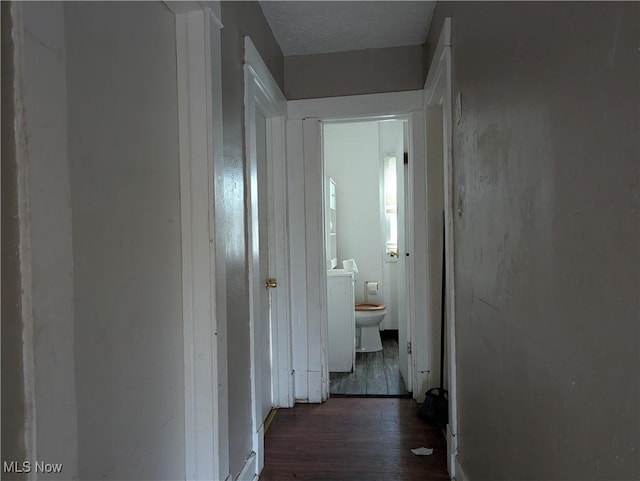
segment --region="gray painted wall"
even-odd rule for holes
[[[1,133],[1,191],[2,197],[1,238],[1,281],[2,291],[1,314],[2,318],[1,331],[2,346],[1,375],[2,384],[1,389],[1,437],[2,449],[0,461],[21,461],[25,459],[24,421],[25,417],[23,367],[21,297],[21,284],[19,248],[18,201],[16,150],[14,122],[14,87],[13,44],[11,36],[12,22],[9,2],[2,2],[0,6],[1,10],[1,40],[3,48],[1,54]],[[26,474],[3,474],[3,479],[10,480],[26,479]]]
[[[67,112],[64,19],[63,5],[58,2],[30,2],[14,6],[17,38],[22,38],[22,49],[18,52],[22,90],[16,103],[24,109],[18,135],[19,168],[25,179],[19,188],[24,190],[19,200],[25,202],[21,215],[23,242],[20,262],[26,315],[24,321],[32,335],[24,338],[32,376],[27,383],[26,409],[27,429],[34,443],[27,453],[38,457],[24,460],[33,463],[38,460],[64,464],[63,472],[58,474],[39,474],[39,479],[68,479],[77,477],[78,453],[75,388],[74,353],[73,259],[72,255],[69,168],[67,149]]]
[[[75,337],[80,479],[179,479],[184,476],[184,396],[179,169],[175,35],[175,16],[160,2],[70,2],[65,4],[67,34],[69,150],[71,170],[76,329]]]
[[[455,202],[462,207],[462,214],[455,218],[455,243],[460,460],[469,480],[530,479],[593,479],[640,479],[639,393],[639,141],[640,69],[638,51],[640,5],[636,3],[438,3],[427,46],[431,56],[445,15],[453,18],[453,95],[462,92],[463,121],[454,127]]]
[[[284,58],[285,74],[285,95],[288,100],[378,93],[421,89],[424,84],[423,72],[424,52],[422,45],[373,49],[312,55],[290,56]]]
[[[244,36],[249,35],[282,89],[283,83],[283,58],[280,50],[257,2],[222,2],[222,60],[225,170],[223,191],[224,215],[218,226],[225,235],[224,243],[226,248],[227,270],[228,367],[229,393],[230,471],[238,474],[252,450],[249,328],[248,269],[246,248],[245,207],[244,96],[244,75],[242,66],[244,55]]]

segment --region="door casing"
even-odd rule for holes
[[[446,338],[445,350],[446,358],[446,376],[448,376],[449,414],[449,422],[447,426],[447,461],[449,474],[453,478],[461,473],[457,455],[458,437],[456,347],[456,321],[454,253],[454,221],[456,213],[454,196],[453,159],[452,146],[453,130],[452,85],[451,18],[445,18],[440,36],[424,87],[424,106],[440,106],[442,110],[442,154],[444,166],[445,255],[446,282],[445,312],[447,324],[445,328]],[[438,232],[428,233],[433,237],[442,235]]]
[[[426,206],[426,183],[424,169],[425,143],[424,92],[415,91],[292,101],[287,103],[288,121],[287,125],[289,169],[289,186],[304,185],[302,189],[290,189],[290,247],[298,256],[305,255],[297,269],[291,271],[291,281],[299,294],[292,297],[292,307],[295,381],[295,397],[300,402],[323,402],[328,396],[327,318],[325,245],[323,208],[324,204],[322,144],[320,121],[404,118],[409,119],[409,162],[411,183],[411,199],[414,206]],[[414,397],[421,401],[428,386],[430,368],[427,348],[429,335],[424,296],[416,296],[415,292],[426,291],[426,209],[422,208],[409,217],[413,224],[409,263],[413,266],[414,280],[409,286],[409,331],[413,354],[410,359]],[[300,242],[304,242],[304,249],[300,249]],[[303,205],[304,209],[293,207]]]

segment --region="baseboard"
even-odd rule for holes
[[[243,468],[239,474],[235,479],[235,481],[253,481],[257,479],[256,470],[256,464],[257,458],[255,452],[252,452],[245,462]]]
[[[451,450],[453,449],[452,444],[453,443],[452,434],[450,430],[450,424],[447,424],[444,430],[444,434],[447,446],[447,471],[452,479],[455,479],[455,475],[456,471],[455,470],[456,466],[452,462]]]
[[[465,475],[459,460],[457,456],[456,458],[455,467],[455,477],[451,479],[455,481],[469,481],[469,479]]]
[[[446,429],[444,433],[447,444],[447,469],[451,477],[451,481],[469,481],[462,468],[459,457],[457,454],[454,456],[449,456],[450,449],[457,449],[453,446],[454,442],[454,438],[453,434],[450,429],[450,425],[446,424]]]
[[[330,398],[393,398],[412,399],[412,393],[402,394],[342,394],[330,393]]]
[[[269,413],[264,423],[264,433],[266,434],[270,426],[277,414],[278,410],[278,408],[272,408]]]

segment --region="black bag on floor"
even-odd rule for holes
[[[448,421],[448,393],[445,389],[441,388],[433,388],[427,391],[425,400],[418,410],[418,415],[436,426],[443,427],[447,425]]]
[[[427,391],[425,400],[418,410],[418,416],[440,427],[445,427],[448,423],[448,391],[443,388],[444,376],[444,346],[445,324],[445,302],[446,270],[445,263],[446,259],[445,252],[445,240],[443,235],[442,299],[441,297],[441,341],[440,346],[441,350],[440,355],[440,387],[431,389]],[[444,215],[443,217],[443,226],[444,224]]]

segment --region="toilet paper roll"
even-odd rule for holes
[[[347,260],[343,260],[343,267],[346,271],[351,272],[358,273],[358,268],[356,263],[354,259],[345,259]]]
[[[374,296],[378,294],[379,286],[377,282],[368,282],[367,285],[367,294],[370,295],[374,295]]]

